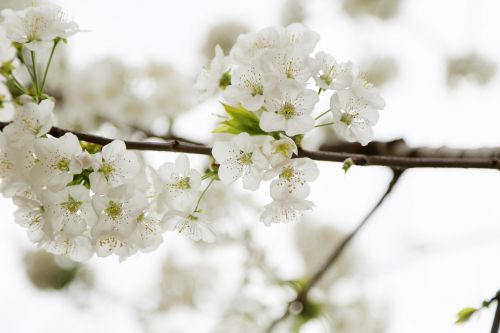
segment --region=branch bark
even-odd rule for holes
[[[496,295],[491,301],[496,300],[497,302],[497,304],[494,319],[492,326],[491,333],[498,333],[500,329],[500,290]]]
[[[400,170],[393,170],[393,176],[385,192],[365,217],[351,233],[337,246],[319,269],[305,284],[297,295],[288,305],[283,315],[272,322],[265,332],[270,333],[275,329],[277,325],[286,319],[291,313],[291,308],[299,304],[298,308],[302,308],[302,306],[307,300],[308,295],[310,291],[334,265],[341,256],[347,247],[361,230],[367,223],[380,206],[381,206],[392,191],[394,187],[399,180],[404,171]]]
[[[405,142],[400,140],[391,142],[374,144],[385,148],[373,154],[369,153],[370,145],[365,148],[356,144],[322,147],[323,150],[316,151],[300,150],[299,157],[308,157],[314,160],[322,161],[343,162],[350,157],[355,165],[367,165],[386,166],[393,169],[424,168],[468,168],[491,169],[500,169],[500,148],[458,149],[453,149],[444,147],[435,149],[423,147],[415,148],[395,144],[395,142]],[[168,139],[162,142],[124,141],[128,149],[150,151],[182,152],[192,154],[211,155],[211,147],[205,146],[179,139]],[[110,143],[114,140],[100,136],[53,127],[50,132],[52,136],[59,137],[69,132],[75,134],[80,140],[102,145]],[[0,122],[0,130],[10,123]]]

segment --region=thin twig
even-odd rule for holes
[[[305,284],[297,295],[288,305],[283,315],[272,322],[265,332],[270,333],[274,330],[276,326],[287,318],[291,313],[290,308],[297,303],[304,304],[307,300],[308,295],[310,291],[334,265],[354,238],[366,224],[392,191],[396,183],[397,183],[404,171],[400,170],[393,170],[393,176],[385,192],[365,217],[351,233],[337,246],[319,269]]]
[[[471,149],[451,149],[441,148],[435,149],[423,148],[413,148],[408,154],[408,156],[378,155],[363,154],[340,151],[316,151],[300,150],[298,157],[308,157],[314,160],[323,161],[342,162],[349,158],[352,160],[355,165],[368,165],[385,166],[395,169],[422,168],[465,168],[496,169],[500,169],[500,148],[478,149],[476,154],[470,155]],[[169,139],[162,142],[124,141],[128,149],[150,151],[180,152],[194,154],[211,155],[211,147],[192,143],[179,139]],[[106,145],[114,140],[100,136],[53,127],[49,133],[55,137],[59,137],[69,132],[75,134],[80,140],[102,145]],[[0,122],[0,130],[10,123],[5,122]],[[423,152],[416,157],[412,152],[416,150]]]

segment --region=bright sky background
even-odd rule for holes
[[[482,299],[491,297],[500,287],[500,176],[497,171],[457,170],[429,170],[408,171],[388,201],[378,212],[353,246],[360,254],[366,271],[360,277],[369,292],[383,300],[392,316],[388,333],[473,333],[489,331],[493,311],[485,311],[479,319],[461,327],[452,326],[456,314],[462,307],[479,305]],[[370,56],[387,55],[396,57],[399,67],[398,78],[382,89],[387,105],[375,130],[377,139],[385,140],[403,137],[412,145],[480,147],[485,146],[500,146],[499,124],[500,120],[500,81],[497,76],[488,86],[463,85],[451,92],[445,85],[445,57],[476,51],[491,60],[499,60],[500,2],[493,0],[405,0],[397,18],[387,22],[370,19],[354,21],[341,13],[339,1],[309,0],[307,24],[322,35],[318,49],[331,52],[339,59],[358,63]],[[78,67],[105,56],[115,56],[133,65],[151,59],[170,62],[193,77],[204,62],[200,50],[207,32],[215,24],[230,20],[243,23],[253,30],[279,23],[282,1],[256,0],[248,1],[214,0],[210,1],[60,0],[68,13],[90,32],[80,34],[70,40],[71,60]],[[0,332],[135,332],[139,329],[129,318],[127,307],[98,303],[91,309],[83,311],[56,294],[36,293],[29,284],[21,267],[19,251],[30,248],[23,230],[14,224],[11,201],[1,199],[3,225],[0,234],[0,249],[3,260],[0,277]],[[354,167],[344,177],[340,164],[321,163],[321,179],[313,185],[311,200],[315,202],[318,219],[337,224],[346,231],[352,229],[384,190],[389,178],[388,170],[375,167]],[[165,253],[165,243],[162,250],[152,254],[137,256],[119,265],[114,259],[93,259],[91,266],[97,270],[101,291],[122,296],[125,304],[148,301],[141,298],[141,291],[147,289],[148,279],[159,268],[155,266]],[[287,225],[267,229],[256,223],[256,227],[269,234],[266,238],[270,245],[286,231]],[[203,328],[189,326],[189,318],[181,318],[180,333],[204,333]],[[209,129],[200,122],[185,129],[186,133],[204,131],[208,139]],[[283,252],[278,258],[287,258]]]

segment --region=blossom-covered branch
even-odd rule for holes
[[[343,162],[347,159],[352,159],[354,165],[385,166],[398,169],[419,168],[465,168],[500,169],[500,147],[494,148],[463,149],[442,147],[438,148],[420,147],[410,147],[401,140],[386,142],[373,142],[366,146],[362,146],[355,144],[345,143],[337,145],[323,146],[320,151],[299,150],[298,156],[320,161]],[[202,145],[180,139],[168,139],[162,142],[136,141],[124,141],[129,150],[179,152],[193,154],[212,155],[212,147]],[[82,141],[103,145],[111,143],[114,139],[63,129],[53,126],[49,133],[55,137],[60,137],[67,133],[73,133]],[[8,122],[0,122],[0,130],[9,124]]]

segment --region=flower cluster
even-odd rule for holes
[[[304,135],[317,127],[332,126],[337,135],[350,142],[358,142],[365,145],[373,139],[373,126],[378,122],[378,110],[383,109],[384,103],[377,90],[358,73],[349,62],[340,63],[324,51],[312,55],[320,36],[301,24],[292,24],[286,27],[272,27],[240,36],[227,57],[221,49],[217,47],[215,57],[200,75],[197,84],[201,100],[221,92],[227,117],[214,132],[235,135],[230,141],[216,141],[212,154],[219,165],[218,174],[223,183],[229,184],[242,177],[244,189],[256,190],[262,180],[271,180],[270,191],[273,202],[265,207],[262,219],[265,224],[295,220],[301,212],[312,208],[312,203],[306,199],[310,191],[309,183],[318,177],[319,172],[314,162],[307,158],[298,158],[298,148]],[[330,109],[313,117],[315,107],[322,96],[330,92]],[[329,114],[332,120],[319,124],[320,119]]]
[[[45,65],[36,60],[42,46],[52,45],[54,52],[58,43],[76,31],[76,24],[63,20],[60,8],[52,5],[38,5],[21,11],[4,11],[5,20],[2,27],[7,32],[6,37],[0,40],[0,59],[6,64],[23,64],[31,77],[31,86],[27,87],[18,80],[13,71],[1,72],[7,83],[14,84],[17,94],[12,102],[15,110],[13,119],[0,133],[0,190],[5,197],[11,197],[17,208],[15,215],[16,222],[28,229],[28,236],[31,241],[57,255],[65,255],[76,261],[88,260],[94,253],[102,257],[115,254],[123,259],[138,251],[146,252],[155,249],[161,243],[163,233],[167,231],[177,231],[196,240],[213,241],[214,235],[200,206],[205,191],[200,191],[204,179],[216,180],[213,172],[203,176],[191,167],[186,155],[178,155],[174,163],[170,162],[165,163],[156,171],[142,163],[140,155],[127,150],[124,141],[115,140],[103,146],[83,141],[69,131],[63,135],[51,132],[54,121],[54,100],[44,93],[44,85],[52,56]],[[32,61],[26,62],[24,57],[27,53]],[[16,45],[18,52],[12,51],[12,45]],[[46,70],[40,72],[40,66]]]
[[[147,252],[159,246],[165,231],[176,231],[194,240],[213,241],[215,237],[202,200],[213,183],[219,180],[226,186],[241,178],[244,190],[258,190],[262,181],[270,181],[271,203],[265,206],[261,219],[266,224],[294,221],[305,211],[314,207],[307,199],[310,193],[310,183],[319,177],[319,169],[313,160],[300,156],[300,145],[304,135],[319,126],[332,125],[337,134],[349,141],[368,143],[373,137],[372,127],[378,121],[378,110],[385,106],[376,89],[361,78],[352,68],[351,63],[337,63],[332,56],[321,52],[311,57],[320,36],[300,24],[271,28],[241,36],[227,57],[218,46],[209,67],[203,70],[196,85],[203,99],[223,91],[225,119],[214,132],[229,135],[229,140],[215,142],[212,151],[215,162],[203,173],[191,168],[188,158],[183,154],[155,169],[147,165],[139,154],[128,150],[124,141],[114,140],[102,145],[81,140],[74,134],[53,129],[55,100],[45,93],[47,75],[58,44],[79,31],[77,24],[68,20],[57,5],[34,5],[20,11],[4,10],[4,20],[0,27],[0,73],[4,80],[1,85],[10,96],[15,115],[0,133],[0,190],[5,197],[10,197],[18,208],[15,214],[16,221],[27,229],[31,241],[57,255],[66,255],[75,260],[85,260],[96,254],[102,257],[114,254],[123,259],[138,251]],[[128,100],[121,91],[107,105],[105,100],[115,85],[99,80],[91,80],[98,83],[89,88],[99,91],[104,98],[99,107],[131,109],[131,115],[121,117],[110,110],[108,114],[134,127],[158,119],[159,112],[135,112],[150,99],[154,110],[164,108],[167,119],[175,112],[167,108],[175,98],[163,99],[160,92]],[[178,95],[170,78],[172,72],[163,73],[153,66],[154,81],[142,80],[139,74],[134,82],[168,90],[174,95]],[[314,109],[319,99],[330,91],[330,109],[314,117]],[[27,84],[17,78],[16,66],[24,69],[31,82]],[[88,99],[89,95],[79,90],[75,99]],[[328,113],[332,118],[330,122],[317,124]],[[178,98],[180,107],[190,104]],[[93,112],[82,112],[85,118]]]

